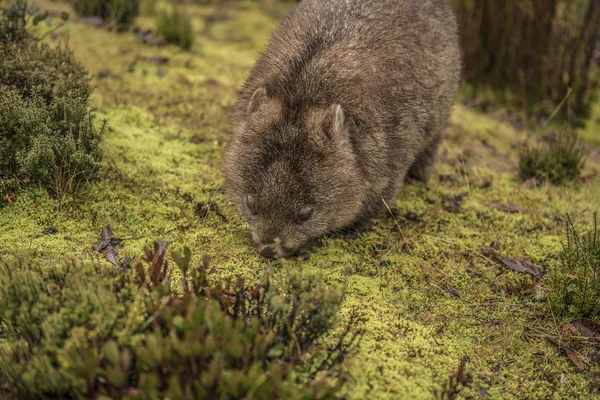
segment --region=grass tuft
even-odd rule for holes
[[[168,42],[176,45],[185,50],[190,50],[193,43],[193,31],[190,19],[186,15],[184,11],[176,7],[171,12],[163,13],[160,17],[157,29],[158,33]]]
[[[555,313],[561,317],[578,318],[586,317],[595,319],[600,318],[600,235],[598,231],[598,225],[597,214],[594,214],[593,226],[590,231],[584,234],[579,234],[568,217],[567,225],[567,239],[559,256],[560,264],[552,270],[550,276],[550,291],[548,299]]]
[[[75,12],[81,16],[97,16],[110,23],[116,24],[118,28],[122,30],[128,27],[140,13],[140,0],[71,0],[70,2]]]
[[[579,138],[577,132],[571,129],[561,130],[557,138],[551,138],[549,142],[539,143],[534,147],[527,147],[520,153],[519,168],[519,176],[524,180],[534,178],[540,181],[548,181],[554,184],[559,185],[573,180],[580,176],[582,170],[585,164],[586,155],[585,148],[585,142]]]

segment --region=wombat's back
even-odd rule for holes
[[[304,0],[288,17],[276,33],[267,51],[257,63],[247,82],[239,103],[243,110],[255,88],[266,84],[267,91],[274,96],[287,99],[291,106],[297,106],[296,102],[326,105],[341,98],[350,104],[345,109],[380,114],[386,109],[394,114],[398,111],[395,107],[427,106],[429,110],[447,107],[453,100],[458,85],[460,65],[456,23],[450,7],[442,0]]]

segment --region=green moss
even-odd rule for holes
[[[555,328],[547,303],[536,299],[532,286],[539,280],[507,269],[483,256],[478,247],[496,241],[502,255],[526,257],[546,271],[556,263],[564,233],[564,214],[572,214],[575,226],[582,226],[598,208],[600,181],[596,178],[585,184],[556,186],[545,183],[533,189],[523,189],[518,178],[519,148],[526,136],[505,123],[457,104],[452,115],[430,184],[407,186],[393,206],[401,212],[376,219],[375,228],[356,240],[324,239],[321,247],[313,248],[309,261],[286,260],[287,267],[322,273],[325,284],[346,289],[340,313],[341,322],[348,321],[356,309],[365,320],[365,333],[358,353],[349,366],[352,379],[345,385],[351,399],[431,398],[466,355],[473,383],[459,395],[478,397],[481,389],[491,398],[577,398],[592,393],[594,385],[538,333]],[[140,245],[161,238],[178,250],[188,245],[193,251],[192,262],[199,266],[199,254],[210,254],[216,280],[242,276],[249,282],[258,282],[267,266],[277,278],[285,276],[278,262],[261,259],[253,248],[247,227],[221,193],[220,156],[229,135],[228,118],[237,90],[277,24],[275,9],[264,10],[253,2],[238,2],[227,8],[185,6],[195,32],[203,31],[188,54],[173,47],[154,48],[141,44],[135,35],[122,35],[73,23],[58,35],[70,34],[70,47],[95,77],[97,89],[91,97],[99,116],[111,121],[102,143],[106,176],[77,194],[57,200],[36,189],[28,189],[0,211],[0,257],[10,258],[26,253],[38,259],[53,259],[67,255],[85,259],[97,256],[90,250],[104,225],[110,225],[117,237],[132,238],[119,245],[119,256],[141,256]],[[461,211],[453,214],[442,209],[442,198],[467,192]],[[202,218],[195,213],[196,204],[213,201],[227,220],[212,212]],[[491,203],[517,205],[522,212],[508,213],[489,207]],[[600,168],[597,158],[589,157],[583,175]],[[144,28],[154,27],[155,20],[141,16],[137,22]],[[166,66],[151,63],[152,56],[169,58]],[[42,230],[50,225],[59,229],[56,235],[42,235]],[[409,211],[419,214],[418,222],[402,217]],[[216,21],[213,17],[217,11],[227,14]],[[98,78],[101,71],[109,71],[108,78]],[[589,373],[599,373],[593,364]]]

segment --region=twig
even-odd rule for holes
[[[560,110],[568,99],[572,93],[572,91],[573,91],[571,87],[569,87],[566,94],[563,99],[551,114],[548,118],[542,125],[544,127],[548,125]]]

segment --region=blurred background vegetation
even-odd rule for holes
[[[567,107],[563,107],[556,117],[580,127],[590,116],[593,104],[597,97],[600,79],[600,0],[445,0],[454,8],[459,22],[464,61],[463,77],[466,83],[464,97],[484,109],[500,104],[542,123],[546,121],[572,88]],[[180,0],[175,3],[188,2],[202,4],[231,4],[236,2],[227,0]],[[299,0],[258,0],[266,6],[278,2],[298,3]]]
[[[457,13],[464,56],[464,78],[470,86],[471,94],[484,102],[489,101],[490,89],[493,98],[543,120],[547,118],[568,92],[568,88],[572,88],[572,96],[560,116],[565,119],[567,110],[571,111],[571,122],[580,125],[590,114],[592,105],[597,95],[600,76],[600,0],[507,0],[498,1],[486,0],[449,0]],[[482,100],[480,94],[488,92],[488,99]]]
[[[484,111],[501,106],[523,118],[523,122],[534,121],[544,125],[551,115],[557,120],[568,121],[575,126],[582,126],[591,115],[594,102],[597,97],[600,78],[600,0],[446,0],[455,9],[459,22],[464,61],[463,76],[466,84],[462,100]],[[81,15],[96,14],[104,18],[112,16],[120,23],[130,23],[140,10],[154,10],[153,1],[137,0],[68,0]],[[189,49],[191,38],[185,38],[185,21],[183,31],[178,33],[177,28],[182,25],[182,17],[175,12],[171,17],[174,27],[169,27],[169,15],[162,19],[160,29],[167,40]],[[237,5],[235,0],[173,0],[174,7],[183,3],[210,4],[226,7]],[[300,0],[256,0],[266,8],[278,2],[297,3]],[[567,96],[566,105],[555,115],[551,114]]]

